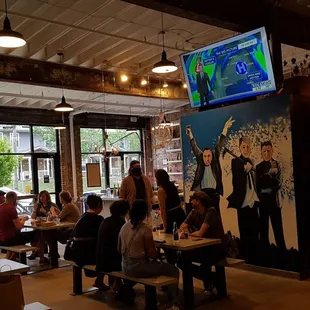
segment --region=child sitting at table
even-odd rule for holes
[[[192,263],[192,273],[194,277],[203,281],[206,293],[211,293],[214,289],[211,270],[212,265],[226,257],[225,245],[223,244],[224,240],[224,232],[222,223],[218,213],[217,213],[216,209],[210,206],[211,201],[207,194],[203,192],[195,192],[191,197],[191,201],[193,209],[189,214],[182,225],[180,226],[181,238],[185,238],[185,233],[189,233],[189,236],[198,237],[221,239],[222,243],[217,245],[210,246],[199,249],[188,251],[187,253],[183,253],[178,262],[178,267],[183,270],[183,262],[185,259],[189,259],[193,262],[201,263],[200,267]]]

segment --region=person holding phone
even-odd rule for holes
[[[185,238],[187,233],[196,239],[207,238],[221,239],[223,243],[195,250],[189,251],[186,253],[183,252],[178,262],[179,269],[183,269],[184,266],[183,261],[189,259],[193,262],[197,262],[201,264],[200,267],[192,263],[192,273],[194,277],[203,281],[206,293],[213,292],[214,288],[212,277],[211,267],[218,261],[224,259],[226,256],[224,235],[224,231],[220,217],[215,208],[211,206],[211,201],[207,194],[201,191],[199,192],[195,192],[191,197],[191,201],[193,209],[189,214],[180,228],[181,238]]]

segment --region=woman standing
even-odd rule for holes
[[[160,187],[158,191],[158,198],[160,209],[160,211],[164,227],[164,231],[167,233],[172,233],[173,227],[173,223],[176,222],[179,228],[184,221],[186,217],[181,205],[180,199],[178,194],[178,190],[174,184],[170,181],[168,173],[164,169],[160,169],[156,171],[155,175],[158,186]]]

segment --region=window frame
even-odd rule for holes
[[[140,142],[140,151],[119,151],[118,155],[115,155],[115,157],[120,156],[121,160],[121,164],[122,178],[127,175],[127,171],[123,171],[125,167],[124,166],[124,155],[137,154],[139,155],[141,159],[141,164],[144,160],[144,148],[142,134],[142,129],[138,128],[136,129],[132,129],[139,132]],[[105,139],[106,129],[107,131],[111,129],[115,130],[119,129],[120,130],[126,130],[126,128],[106,128],[98,127],[84,126],[80,126],[80,132],[81,134],[81,129],[102,129],[103,141],[106,149]],[[110,187],[111,183],[110,178],[110,162],[108,161],[109,162],[105,162],[104,176],[105,180],[106,188]],[[85,155],[98,154],[102,154],[99,152],[82,152],[82,145],[81,147],[81,171],[82,169],[82,156]],[[111,151],[106,150],[106,155],[107,157],[112,156]],[[82,143],[81,140],[81,135],[80,138],[80,143]],[[83,188],[83,192],[85,192],[84,187]]]

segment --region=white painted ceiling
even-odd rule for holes
[[[92,92],[71,90],[65,89],[64,93],[67,103],[69,103],[74,107],[75,111],[97,113],[102,113],[147,116],[155,116],[162,110],[168,113],[178,111],[183,106],[188,104],[187,100],[181,101],[179,100],[159,99],[147,97],[97,93]],[[42,109],[52,110],[61,100],[62,90],[57,88],[12,83],[0,82],[0,107],[16,107]]]

